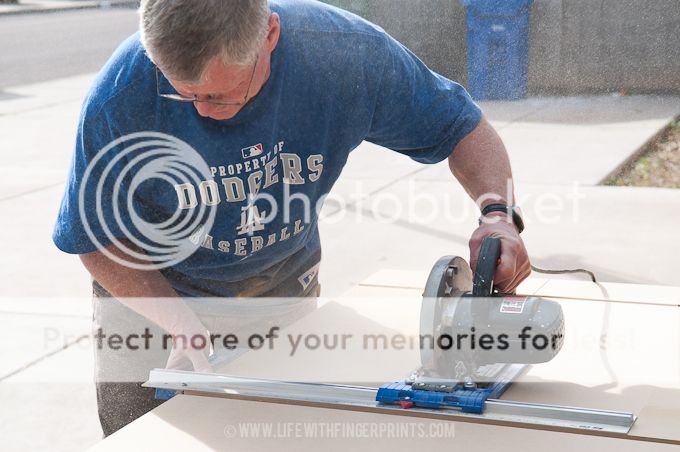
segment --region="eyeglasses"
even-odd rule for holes
[[[242,101],[229,101],[215,100],[212,95],[206,96],[206,99],[200,99],[196,96],[184,96],[176,93],[172,94],[168,93],[161,93],[160,86],[160,71],[157,66],[155,67],[157,87],[157,93],[159,97],[175,101],[184,102],[199,102],[217,105],[232,106],[242,106],[248,101],[250,89],[253,81],[259,58],[259,54],[255,60],[247,90],[245,95]]]

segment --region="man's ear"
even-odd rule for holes
[[[280,35],[280,16],[276,13],[272,13],[269,18],[269,29],[268,34],[266,40],[266,46],[268,51],[271,52],[276,48]]]

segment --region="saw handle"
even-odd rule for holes
[[[488,236],[482,240],[476,268],[473,278],[473,287],[472,296],[487,297],[492,296],[494,292],[493,283],[498,261],[500,257],[501,249],[501,242],[499,238]]]

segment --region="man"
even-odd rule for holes
[[[511,292],[530,272],[527,253],[519,236],[522,222],[505,192],[512,173],[502,142],[462,87],[430,71],[411,53],[376,26],[343,11],[309,0],[142,0],[140,31],[121,45],[97,77],[82,110],[71,174],[54,232],[54,242],[65,252],[78,254],[94,280],[95,295],[113,297],[173,335],[205,333],[206,327],[181,298],[200,296],[318,296],[317,278],[320,250],[316,210],[340,174],[350,151],[366,139],[424,163],[435,163],[447,159],[451,170],[473,199],[479,200],[485,219],[469,241],[473,268],[482,237],[494,234],[502,239],[501,261],[495,278],[498,289]],[[106,435],[150,409],[149,394],[136,388],[98,385],[98,403]],[[179,258],[154,267],[167,248],[155,246],[162,235],[195,214],[200,218],[178,241],[197,245]],[[173,349],[167,366],[210,370],[205,350]],[[165,298],[163,304],[130,301],[130,297]],[[160,153],[135,154],[145,145],[163,147]],[[116,402],[127,398],[126,413],[116,413]],[[108,317],[95,304],[95,320],[102,323]],[[165,151],[174,156],[156,165]]]

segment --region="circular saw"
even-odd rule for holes
[[[430,273],[423,294],[420,322],[421,367],[414,380],[421,384],[448,382],[445,386],[458,385],[473,388],[513,377],[508,375],[509,369],[516,373],[527,364],[547,362],[557,355],[564,341],[564,316],[560,305],[553,301],[540,298],[498,293],[494,288],[493,280],[500,255],[500,238],[486,237],[482,242],[477,266],[474,274],[463,258],[456,256],[444,256],[436,262]]]

